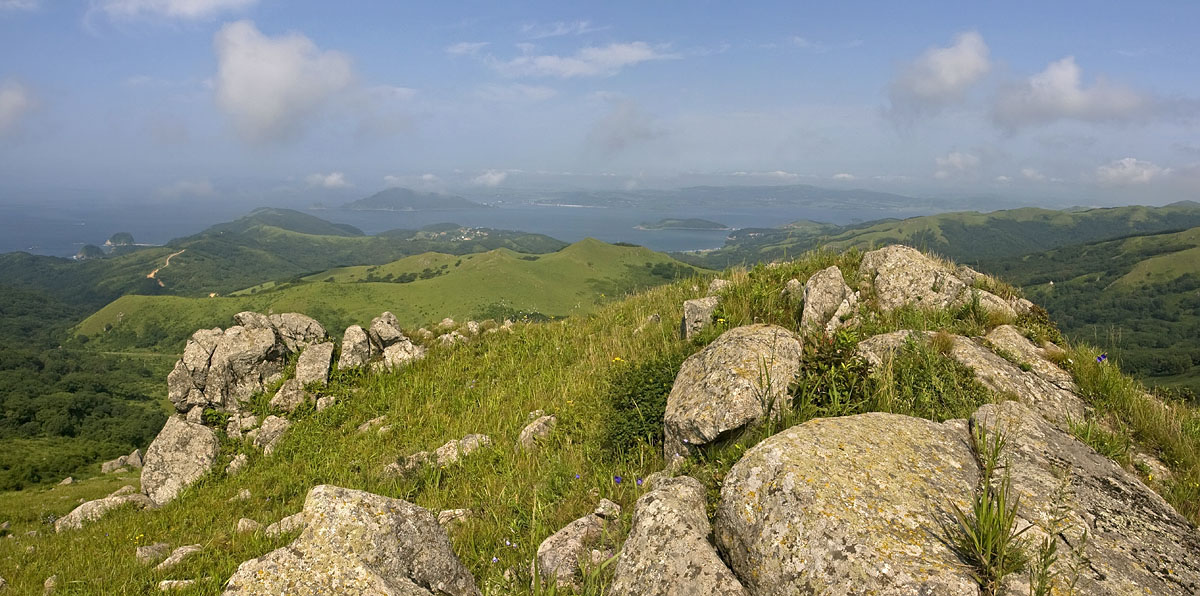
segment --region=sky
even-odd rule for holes
[[[1200,70],[1200,2],[711,2],[321,2],[266,0],[0,0],[0,204],[67,196],[72,200],[175,201],[358,198],[392,185],[472,195],[503,189],[650,189],[705,184],[807,184],[943,197],[1011,197],[1034,202],[1082,204],[1158,204],[1200,196]]]

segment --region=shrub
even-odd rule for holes
[[[869,367],[857,352],[858,335],[855,331],[842,328],[830,336],[818,332],[804,338],[801,368],[793,387],[792,394],[794,412],[800,421],[819,416],[837,416],[862,412],[869,395]]]
[[[608,396],[613,412],[607,424],[605,445],[615,454],[623,453],[635,447],[640,440],[652,446],[661,446],[663,439],[663,421],[667,397],[683,362],[692,352],[692,346],[686,344],[682,347],[639,362],[616,361],[610,374]]]

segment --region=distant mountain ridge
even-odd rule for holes
[[[486,206],[455,195],[421,192],[406,188],[389,188],[374,194],[368,197],[344,204],[341,208],[351,210],[406,211],[486,208]]]

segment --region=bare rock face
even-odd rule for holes
[[[296,514],[290,515],[283,518],[278,521],[268,525],[265,530],[266,536],[274,536],[295,531],[301,529],[305,526],[305,519],[302,512]]]
[[[339,370],[361,367],[369,361],[371,354],[371,347],[368,335],[361,326],[353,325],[346,329],[343,338],[340,355],[337,366]]]
[[[372,353],[380,353],[389,346],[406,338],[399,327],[398,319],[390,312],[385,312],[372,320],[367,332]]]
[[[283,384],[271,400],[269,405],[274,409],[290,413],[294,412],[297,408],[311,399],[311,395],[303,389],[303,383],[298,379],[290,379]]]
[[[691,356],[684,362],[667,399],[664,421],[665,428],[664,455],[669,461],[676,453],[685,454],[691,448],[710,443],[729,433],[743,428],[764,418],[787,407],[787,387],[799,370],[801,359],[801,343],[796,335],[782,327],[765,325],[750,325],[732,329],[724,333],[703,350]]]
[[[287,419],[275,416],[268,416],[264,421],[253,441],[255,446],[263,449],[265,455],[271,455],[277,444],[291,424]]]
[[[683,312],[680,331],[682,339],[689,339],[701,330],[711,324],[712,315],[719,302],[719,298],[715,296],[684,301]]]
[[[152,506],[153,502],[145,495],[137,493],[135,494],[115,494],[104,498],[83,503],[66,515],[58,519],[55,523],[55,532],[61,532],[72,529],[76,530],[81,529],[84,524],[98,520],[109,512],[125,505],[132,505],[138,508]]]
[[[1071,374],[1049,360],[1047,350],[1036,346],[1015,327],[1008,325],[1002,325],[994,329],[986,335],[986,339],[993,345],[1007,352],[1029,366],[1033,372],[1047,381],[1067,391],[1075,392],[1078,390]]]
[[[390,596],[414,596],[423,595],[472,596],[480,594],[474,579],[454,554],[447,536],[431,512],[405,501],[333,486],[321,485],[310,490],[303,512],[307,528],[290,545],[241,564],[226,585],[225,596],[297,594],[374,594]]]
[[[941,424],[894,414],[872,413],[838,418],[811,420],[771,437],[749,450],[726,476],[715,522],[715,541],[750,594],[846,594],[979,596],[978,586],[953,552],[939,540],[936,530],[949,520],[949,503],[967,508],[979,475],[962,421]]]
[[[969,302],[978,295],[981,305],[987,310],[1015,317],[1016,313],[1007,301],[986,291],[972,288],[972,284],[982,275],[972,270],[963,272],[960,278],[960,272],[907,246],[894,245],[865,253],[859,271],[873,286],[880,310],[888,311],[910,304],[922,308],[937,309],[961,305]]]
[[[269,322],[274,328],[280,340],[289,352],[299,352],[313,344],[325,341],[328,337],[325,329],[320,323],[308,316],[298,313],[284,313],[269,315]]]
[[[613,583],[609,593],[615,596],[670,596],[685,594],[725,596],[749,596],[740,582],[725,565],[708,539],[711,529],[706,512],[705,488],[696,479],[685,476],[660,481],[652,490],[639,498],[635,509],[632,528],[616,565]]]
[[[316,382],[327,383],[332,363],[332,358],[335,345],[331,342],[321,342],[309,346],[301,352],[297,362],[295,378],[302,386]]]
[[[543,415],[538,417],[523,428],[518,438],[517,445],[518,449],[522,450],[531,451],[536,449],[539,441],[545,440],[549,436],[556,424],[557,420],[553,415]]]
[[[1085,528],[1088,534],[1083,556],[1089,564],[1082,566],[1075,594],[1143,594],[1182,595],[1200,593],[1200,535],[1166,501],[1131,474],[1042,418],[1038,413],[1015,401],[983,406],[972,416],[972,422],[1006,435],[1005,453],[1014,491],[1023,495],[1018,512],[1023,521],[1039,528],[1039,538],[1053,533],[1059,546],[1058,571],[1069,577],[1069,565],[1075,562],[1071,553],[1080,543],[1080,535]],[[1061,528],[1047,528],[1061,506],[1068,515]],[[1053,498],[1065,484],[1070,488],[1060,500]]]
[[[536,571],[544,581],[555,583],[560,588],[578,589],[580,585],[582,567],[589,558],[589,553],[596,547],[603,547],[608,521],[593,512],[572,522],[544,540],[539,546],[536,553]],[[608,558],[612,554],[601,553],[599,558]]]
[[[804,303],[801,322],[802,328],[821,329],[830,334],[840,326],[845,318],[852,316],[857,308],[858,296],[845,282],[842,273],[838,267],[832,266],[815,273],[809,278],[804,287]]]
[[[219,443],[214,431],[202,425],[188,422],[177,416],[171,416],[147,450],[141,477],[142,490],[157,505],[161,505],[175,498],[179,492],[206,474],[217,461]]]

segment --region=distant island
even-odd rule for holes
[[[427,193],[405,188],[390,188],[365,198],[341,205],[343,209],[373,211],[410,211],[433,210],[468,209],[486,208],[487,206],[466,199],[458,196],[435,193]]]
[[[129,232],[119,232],[114,234],[105,242],[105,246],[113,247],[134,245],[135,243],[134,237]]]
[[[732,228],[724,224],[703,219],[695,218],[678,219],[674,218],[665,218],[653,223],[644,222],[634,228],[640,230],[731,230]]]

